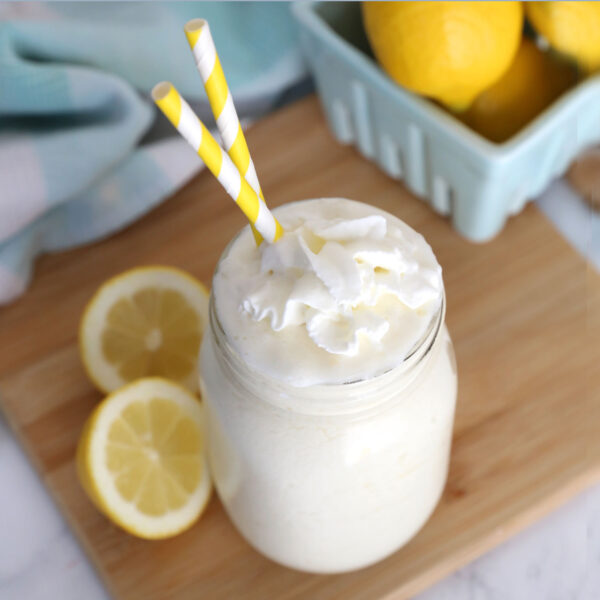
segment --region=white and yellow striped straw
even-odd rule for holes
[[[156,104],[186,140],[194,149],[209,169],[242,210],[250,222],[267,242],[273,243],[282,235],[283,229],[263,201],[249,184],[235,165],[229,155],[225,152],[170,82],[163,82],[156,85],[152,91],[152,96]]]
[[[264,199],[254,164],[251,158],[245,137],[225,77],[207,21],[198,18],[187,21],[184,30],[190,46],[199,72],[203,81],[205,89],[217,126],[222,138],[224,147],[237,167],[257,194]]]

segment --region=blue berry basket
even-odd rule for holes
[[[403,180],[409,189],[429,204],[437,212],[450,218],[455,229],[472,242],[488,241],[501,230],[508,217],[521,211],[527,201],[539,195],[553,179],[562,175],[576,156],[585,148],[600,141],[600,74],[592,77],[572,88],[517,134],[502,144],[492,143],[471,130],[435,104],[400,87],[384,73],[372,57],[362,26],[359,2],[302,2],[293,4],[292,11],[300,26],[301,43],[313,74],[324,111],[333,134],[342,144],[354,144],[364,157],[374,161],[391,177]]]

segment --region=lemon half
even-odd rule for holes
[[[77,462],[78,474],[83,487],[96,506],[117,525],[137,536],[150,539],[169,537],[187,529],[198,519],[209,500],[212,486],[204,455],[204,423],[202,405],[197,398],[181,386],[160,378],[144,378],[126,386],[110,395],[98,405],[86,422],[77,450]]]
[[[86,307],[81,321],[79,335],[80,352],[86,371],[93,382],[104,392],[110,392],[135,379],[147,376],[160,376],[176,381],[193,391],[197,389],[197,361],[201,339],[207,321],[208,303],[208,291],[200,282],[184,272],[170,267],[154,266],[133,269],[111,279],[102,285]]]

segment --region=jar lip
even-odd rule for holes
[[[215,268],[209,303],[209,326],[213,334],[214,341],[222,356],[228,364],[230,374],[233,379],[239,380],[244,387],[254,384],[259,391],[266,386],[277,390],[282,398],[284,397],[290,402],[273,402],[263,394],[259,394],[266,402],[280,408],[287,408],[299,413],[310,414],[334,414],[363,411],[366,403],[362,400],[366,391],[365,387],[390,378],[396,380],[393,374],[412,371],[426,360],[438,338],[444,322],[446,307],[445,289],[442,287],[442,295],[439,307],[433,315],[425,332],[403,359],[396,365],[371,377],[357,379],[345,382],[324,383],[305,386],[296,386],[250,365],[228,340],[227,334],[219,318],[214,295],[214,281],[222,262],[228,255],[233,245],[249,226],[247,225],[239,230],[228,243],[223,251]],[[337,393],[351,395],[360,391],[361,400],[354,402],[341,399],[318,402],[312,402],[313,406],[309,407],[305,397],[308,393],[313,394],[314,390],[319,390],[323,397]],[[292,402],[295,395],[303,397],[296,402]]]
[[[427,329],[423,335],[415,344],[399,364],[371,377],[357,379],[345,382],[338,382],[318,384],[309,386],[295,386],[260,370],[256,370],[265,380],[277,382],[299,390],[309,387],[347,388],[350,386],[372,381],[379,378],[396,369],[411,362],[418,353],[417,362],[421,361],[428,355],[438,336],[445,318],[446,302],[444,289],[439,309],[433,315]],[[211,289],[209,301],[209,322],[213,331],[217,331],[222,339],[227,340],[227,334],[218,316],[215,305],[214,294]],[[247,361],[243,357],[231,344],[227,342],[227,351],[242,363],[248,365]]]
[[[341,383],[329,383],[312,385],[304,387],[295,386],[251,367],[241,354],[229,343],[226,333],[218,317],[212,292],[209,303],[209,331],[205,332],[205,336],[210,336],[209,343],[213,344],[217,362],[231,385],[238,388],[242,398],[252,397],[254,401],[269,405],[275,409],[308,416],[326,416],[364,414],[394,398],[398,399],[403,396],[402,391],[408,388],[427,362],[440,335],[444,321],[446,301],[444,293],[439,309],[432,319],[431,325],[409,354],[396,366],[372,377]]]

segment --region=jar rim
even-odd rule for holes
[[[226,332],[220,322],[215,307],[214,296],[211,292],[209,304],[209,331],[205,332],[205,336],[212,336],[210,342],[214,344],[218,363],[224,370],[231,384],[239,385],[243,393],[255,391],[255,395],[265,402],[278,408],[285,409],[304,414],[330,415],[363,412],[384,402],[390,396],[400,396],[399,392],[408,387],[421,368],[426,364],[439,337],[444,322],[445,308],[445,296],[427,331],[401,363],[383,372],[367,378],[341,383],[327,383],[299,387],[252,368],[240,353],[229,343]],[[377,397],[371,397],[372,386],[378,386]],[[266,394],[267,388],[272,393]]]
[[[370,377],[354,379],[350,381],[316,384],[305,386],[296,386],[250,365],[240,352],[230,343],[227,333],[219,318],[215,298],[213,281],[209,302],[209,327],[221,355],[229,364],[230,375],[248,385],[256,384],[258,390],[263,389],[265,385],[275,388],[290,401],[288,408],[293,408],[299,412],[313,413],[313,410],[306,410],[306,402],[303,397],[300,409],[291,401],[294,395],[305,395],[307,390],[319,390],[324,395],[342,392],[346,395],[360,392],[364,394],[364,388],[376,382],[381,382],[397,373],[402,373],[415,369],[426,360],[439,336],[445,318],[446,304],[445,289],[443,288],[439,307],[433,315],[425,332],[401,361],[397,365]],[[355,412],[360,407],[354,407],[352,402],[342,401],[324,402],[325,406],[319,407],[318,414],[331,412]],[[218,272],[222,261],[228,256],[233,245],[249,226],[247,225],[239,230],[228,243],[223,251],[215,268],[213,279]],[[334,403],[337,410],[332,411]]]

